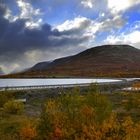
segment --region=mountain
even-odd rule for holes
[[[31,68],[29,69],[35,71],[40,71],[46,69],[47,67],[51,62],[52,61],[46,61],[38,63]]]
[[[18,74],[19,76],[30,77],[43,77],[68,76],[68,77],[72,76],[77,77],[75,76],[82,77],[96,77],[94,76],[101,77],[140,77],[140,50],[133,47],[129,45],[104,45],[102,46],[94,47],[75,55],[63,58],[57,59],[51,62],[45,62],[39,63],[37,64],[27,71],[23,73]]]

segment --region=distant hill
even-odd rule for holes
[[[47,67],[51,62],[49,61],[46,61],[38,63],[31,68],[29,69],[35,71],[40,71],[46,69]]]
[[[84,51],[76,55],[71,56],[54,60],[53,62],[45,62],[39,63],[37,64],[27,71],[23,73],[22,76],[27,77],[38,77],[63,76],[67,76],[92,77],[96,76],[99,77],[140,77],[140,50],[128,45],[104,45],[102,46],[94,47]],[[18,74],[19,77],[21,74]]]

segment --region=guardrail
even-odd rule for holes
[[[7,87],[0,87],[0,91],[11,90],[22,90],[37,89],[43,89],[58,88],[64,88],[68,87],[83,86],[89,86],[90,84],[91,83],[88,83],[84,84],[72,84],[58,85],[45,85],[31,86],[23,86],[11,87],[13,86],[9,87],[11,86]]]

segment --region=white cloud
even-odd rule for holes
[[[127,21],[121,16],[117,15],[119,16],[116,16],[112,18],[103,19],[101,22],[100,19],[93,20],[89,19],[85,17],[80,17],[82,16],[77,17],[72,20],[67,20],[63,23],[59,25],[56,27],[60,32],[62,31],[66,31],[74,29],[78,29],[78,28],[85,31],[86,32],[88,32],[94,34],[98,31],[100,30],[101,31],[109,31],[113,29],[113,28],[117,28],[118,29],[124,26],[124,23],[125,25]],[[104,17],[104,12],[101,17],[101,19],[103,15]],[[98,17],[100,18],[100,16]]]
[[[125,42],[129,42],[133,44],[140,43],[140,38],[139,40],[140,35],[140,31],[135,31],[131,33],[125,36],[124,35],[124,40]]]
[[[96,32],[97,34],[97,30],[98,32],[100,27],[101,28],[102,23],[94,21],[85,17],[81,17],[79,16],[72,20],[67,20],[63,23],[62,24],[57,26],[56,28],[61,32],[71,32],[72,35],[72,32],[79,37],[79,35],[80,33],[80,36],[84,36],[91,37],[93,40],[95,37]]]
[[[11,19],[12,13],[11,15],[11,10],[8,8],[7,8],[5,13],[4,18],[9,19]]]
[[[109,18],[104,20],[100,23],[102,23],[101,29],[102,28],[103,31],[113,31],[113,29],[119,29],[123,27],[127,22],[127,20],[122,17],[123,16],[117,15],[112,18]]]
[[[85,36],[89,37],[92,41],[92,43],[95,39],[97,33],[102,33],[108,31],[106,32],[111,32],[115,29],[119,29],[123,27],[124,25],[125,23],[126,25],[126,20],[121,17],[123,16],[119,16],[119,15],[112,18],[105,19],[104,18],[101,22],[100,17],[102,20],[102,16],[104,16],[104,12],[101,17],[100,15],[99,18],[99,19],[94,20],[88,19],[89,18],[79,16],[75,18],[72,20],[67,20],[63,23],[57,26],[56,28],[61,32],[67,32],[71,33],[69,34],[72,38],[72,35],[79,36],[77,37],[81,36]]]
[[[37,9],[33,8],[33,6],[25,0],[26,1],[20,0],[16,0],[17,6],[18,6],[20,11],[19,15],[12,15],[12,11],[7,7],[6,6],[6,11],[4,17],[5,18],[11,22],[13,22],[19,19],[26,19],[26,27],[29,28],[38,28],[42,23],[42,19],[37,17],[41,16],[43,13],[39,10],[41,9]]]
[[[20,0],[15,1],[17,2],[17,6],[18,6],[20,10],[20,14],[15,17],[15,20],[20,19],[26,19],[27,21],[26,23],[26,27],[31,28],[35,28],[39,27],[42,22],[42,20],[40,17],[39,19],[35,17],[41,16],[42,14],[40,10],[41,9],[37,9],[33,8],[33,6],[29,3],[26,1]]]
[[[40,10],[41,9],[34,9],[31,4],[26,1],[21,0],[17,0],[17,4],[20,9],[21,12],[19,16],[21,18],[27,19],[31,19],[33,16],[37,16],[42,14]]]
[[[5,19],[9,20],[9,22],[13,22],[18,18],[16,16],[12,15],[12,11],[7,7],[6,7],[5,11],[6,9],[4,16]]]
[[[105,17],[105,13],[101,13],[100,12],[99,17]]]
[[[124,43],[123,40],[122,36],[116,36],[110,35],[105,39],[107,40],[104,40],[105,43],[110,44],[122,43],[123,44]]]
[[[116,14],[129,8],[137,4],[140,4],[140,0],[120,0],[122,1],[114,0],[108,0],[108,7],[111,11],[112,14]]]
[[[57,26],[57,29],[60,31],[65,31],[70,30],[74,28],[80,28],[81,24],[88,20],[86,17],[79,17],[81,16],[77,17],[73,20],[67,20],[63,23],[62,24]]]
[[[93,8],[93,0],[82,0],[81,3],[85,8]]]
[[[136,23],[134,27],[130,27],[128,31],[130,32],[123,32],[119,35],[110,35],[106,38],[107,39],[103,41],[106,43],[113,44],[129,44],[134,46],[138,48],[140,48],[140,38],[139,40],[140,34],[140,26],[139,22],[136,22],[137,24]]]
[[[107,39],[103,42],[107,43],[112,44],[130,44],[135,46],[139,48],[140,48],[140,41],[139,37],[140,35],[140,31],[134,31],[134,32],[127,34],[122,34],[119,36],[111,36],[111,35],[107,37]]]
[[[31,29],[34,28],[38,28],[42,22],[42,19],[41,18],[36,21],[37,22],[31,21],[27,21],[26,23],[26,27]]]

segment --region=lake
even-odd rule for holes
[[[120,82],[123,80],[115,79],[88,79],[76,78],[60,79],[53,79],[49,78],[51,79],[0,79],[0,88],[11,87],[22,87],[37,86],[52,86],[59,85],[57,86],[70,85],[78,85],[83,84],[98,83],[113,83]]]

